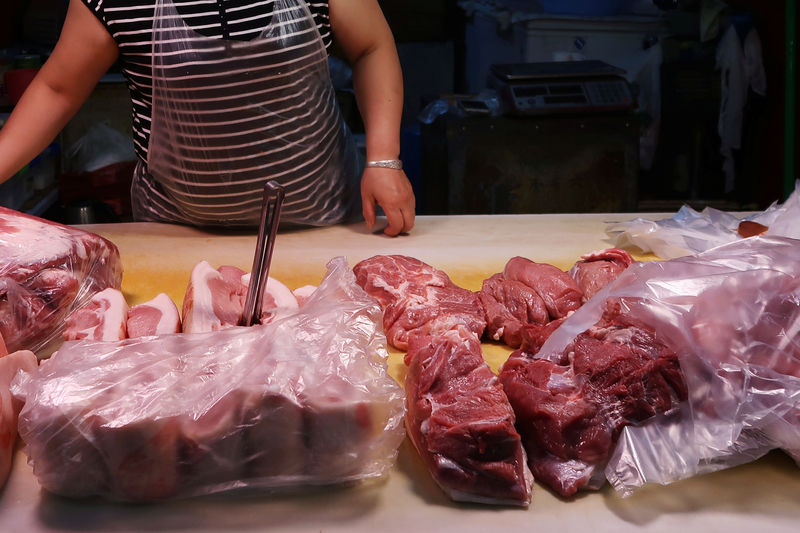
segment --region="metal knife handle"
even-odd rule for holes
[[[264,186],[262,207],[259,230],[253,264],[241,325],[250,326],[259,322],[262,309],[263,297],[269,273],[273,250],[279,224],[281,209],[285,194],[283,187],[270,179]]]

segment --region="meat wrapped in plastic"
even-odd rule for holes
[[[733,242],[696,255],[662,262],[637,262],[571,316],[547,340],[536,355],[538,361],[562,362],[581,335],[598,324],[611,301],[627,320],[634,320],[643,328],[652,331],[657,345],[677,354],[687,396],[673,408],[659,410],[651,417],[627,420],[605,465],[604,475],[620,494],[627,495],[646,483],[666,483],[752,461],[774,449],[783,449],[800,463],[800,241],[791,238],[760,236]]]
[[[88,341],[67,342],[31,376],[14,382],[14,394],[26,399],[19,425],[33,471],[42,487],[54,493],[74,497],[97,495],[117,500],[148,501],[212,493],[238,488],[276,488],[338,483],[382,476],[391,467],[403,437],[404,396],[402,388],[387,374],[387,353],[379,306],[358,286],[343,257],[330,261],[326,278],[301,309],[267,324],[194,334],[171,334],[110,342]]]
[[[39,353],[45,352],[59,342],[65,316],[88,302],[94,294],[107,288],[120,288],[122,276],[122,267],[118,249],[114,244],[98,235],[0,207],[0,332],[11,352],[26,349]]]
[[[615,245],[624,248],[637,248],[644,252],[652,252],[662,259],[670,259],[706,251],[714,247],[763,233],[770,236],[800,239],[800,179],[795,184],[795,189],[783,204],[774,203],[765,210],[740,219],[733,213],[708,207],[699,212],[685,204],[673,217],[654,221],[643,218],[637,218],[627,221],[611,223],[606,232],[613,237]]]

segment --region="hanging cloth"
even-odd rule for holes
[[[263,186],[267,180],[275,180],[286,189],[281,222],[304,225],[326,225],[340,222],[345,216],[357,182],[354,144],[340,113],[330,79],[326,49],[306,4],[299,0],[275,0],[269,21],[258,37],[248,42],[206,37],[187,26],[171,0],[156,0],[153,33],[153,92],[152,119],[147,165],[136,170],[132,190],[134,217],[138,220],[156,220],[204,226],[253,226],[259,223]]]

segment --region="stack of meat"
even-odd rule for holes
[[[207,261],[201,261],[193,269],[183,302],[181,314],[168,294],[162,293],[149,301],[130,307],[122,293],[116,289],[107,289],[96,294],[86,305],[67,316],[63,337],[67,340],[116,340],[181,332],[188,333],[214,331],[240,325],[242,318],[250,276],[236,266],[222,266],[215,270]],[[266,285],[262,303],[261,323],[268,323],[279,313],[293,312],[312,294],[315,287],[311,286],[302,287],[293,292],[276,279],[269,277]]]
[[[445,273],[416,259],[404,256],[374,256],[353,266],[358,283],[379,302],[384,311],[383,320],[389,342],[398,349],[407,350],[405,361],[410,368],[405,381],[407,409],[406,424],[413,442],[440,487],[453,499],[498,504],[526,505],[530,502],[532,478],[518,428],[527,422],[514,412],[507,392],[482,358],[480,339],[502,340],[513,347],[540,346],[558,325],[633,262],[628,252],[613,249],[587,255],[567,273],[551,265],[537,263],[521,257],[511,258],[503,272],[486,279],[480,292],[473,292],[456,286]]]
[[[0,333],[11,351],[27,349],[37,352],[45,351],[53,342],[58,340],[66,316],[73,310],[83,305],[96,293],[109,287],[120,288],[122,269],[118,250],[114,244],[94,234],[20,213],[0,206]]]
[[[379,476],[388,471],[404,436],[402,390],[386,371],[385,337],[379,332],[380,309],[357,285],[343,257],[330,262],[328,275],[301,309],[275,316],[269,323],[252,327],[231,326],[204,333],[150,336],[113,342],[83,341],[66,342],[38,371],[14,383],[14,394],[26,400],[18,424],[36,477],[44,488],[58,494],[77,497],[95,495],[124,500],[143,501],[210,493],[240,487],[278,487],[335,483]]]
[[[621,494],[629,494],[645,483],[664,484],[752,461],[774,449],[784,449],[800,466],[800,241],[781,237],[752,237],[721,246],[696,255],[654,264],[645,263],[615,284],[608,296],[625,303],[626,312],[649,325],[679,356],[688,395],[687,402],[668,416],[655,417],[642,424],[627,426],[606,468],[606,477]],[[600,311],[595,304],[588,306],[575,323],[584,324],[592,320]],[[558,334],[544,349],[547,357],[560,350],[564,340]]]

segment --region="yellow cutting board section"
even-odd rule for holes
[[[415,227],[409,235],[391,238],[378,231],[368,231],[363,223],[278,233],[275,243],[270,274],[292,289],[309,284],[318,285],[325,275],[327,262],[335,256],[345,256],[351,266],[363,259],[379,254],[400,254],[415,257],[445,271],[457,285],[472,290],[479,290],[483,280],[500,271],[511,257],[521,255],[534,261],[549,263],[567,271],[582,254],[614,245],[603,231],[607,220],[621,217],[616,215],[518,215],[418,217]],[[84,226],[83,228],[106,237],[118,246],[124,268],[122,290],[130,305],[145,302],[163,291],[181,308],[192,269],[201,261],[208,261],[213,268],[229,264],[250,272],[256,244],[255,232],[208,231],[182,226],[151,223],[127,223]],[[502,344],[484,343],[485,358],[495,372],[512,351]],[[389,372],[402,383],[405,371],[401,352],[390,349]],[[646,255],[637,259],[652,259]]]

